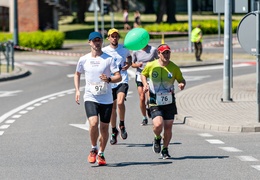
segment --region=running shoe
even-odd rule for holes
[[[153,149],[154,153],[160,153],[161,151],[161,138],[158,139],[154,138],[153,145]]]
[[[121,138],[125,140],[126,138],[127,140],[127,133],[124,126],[120,126],[119,128],[120,130],[120,134]]]
[[[115,131],[117,132],[112,133],[110,141],[110,144],[113,145],[117,143],[118,130]]]
[[[104,155],[103,154],[99,154],[97,157],[97,161],[98,165],[103,166],[101,165],[106,165],[106,161]]]
[[[161,154],[162,158],[165,159],[171,158],[171,157],[168,152],[168,148],[163,148]]]
[[[148,119],[146,118],[144,119],[143,120],[141,124],[143,126],[147,125],[148,123]]]
[[[96,157],[98,152],[97,149],[92,149],[90,152],[89,157],[88,155],[88,159],[89,163],[95,163],[96,161]]]

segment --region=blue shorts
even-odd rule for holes
[[[99,114],[100,118],[100,121],[104,123],[109,123],[110,121],[111,114],[112,112],[112,108],[113,104],[100,104],[95,102],[89,101],[85,101],[85,111],[88,118],[94,116],[98,116]]]

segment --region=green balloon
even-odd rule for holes
[[[130,50],[139,50],[144,48],[148,43],[150,39],[149,33],[144,29],[142,28],[135,28],[131,30],[126,34],[126,36],[124,40],[124,47]]]

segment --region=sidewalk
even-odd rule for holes
[[[178,109],[178,115],[176,119],[178,121],[183,122],[188,125],[194,127],[208,130],[230,132],[260,132],[260,124],[257,119],[256,85],[256,74],[243,75],[245,76],[235,77],[233,80],[233,88],[231,91],[231,97],[234,101],[226,102],[222,102],[221,99],[223,95],[223,84],[222,80],[210,83],[203,84],[192,88],[187,89],[176,94],[176,101]],[[24,77],[30,74],[28,70],[16,67],[14,72],[7,74],[0,74],[0,82],[17,78]],[[184,64],[177,64],[181,67],[207,66],[211,65],[222,64],[222,60],[208,61],[203,61],[202,63],[194,62],[194,60],[190,60]]]

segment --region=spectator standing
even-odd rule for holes
[[[144,93],[143,90],[143,84],[141,80],[141,73],[142,71],[145,67],[147,63],[159,58],[157,53],[157,49],[155,47],[148,45],[142,49],[137,51],[133,51],[132,58],[133,62],[132,67],[135,68],[136,68],[136,79],[135,79],[139,96],[139,100],[140,108],[143,118],[141,125],[147,125],[148,121],[148,119],[146,113],[146,107],[148,104],[146,106],[146,101],[148,97],[148,94],[149,92]]]
[[[131,28],[128,21],[128,12],[126,8],[123,12],[124,24],[124,30],[130,30]]]
[[[196,61],[202,61],[201,59],[202,49],[203,51],[202,42],[202,33],[201,26],[199,25],[197,25],[196,28],[193,29],[191,33],[191,42],[193,42],[195,50],[195,55]]]
[[[109,137],[109,124],[112,110],[113,102],[111,83],[115,83],[121,80],[121,76],[118,68],[113,58],[107,54],[103,53],[101,49],[103,41],[102,35],[98,32],[93,32],[89,34],[89,42],[88,42],[91,47],[91,52],[81,57],[80,58],[77,64],[76,71],[74,77],[74,82],[76,93],[75,97],[75,101],[79,104],[80,94],[80,78],[81,74],[85,73],[85,80],[86,84],[85,86],[84,101],[86,114],[88,118],[89,122],[89,130],[92,148],[88,157],[89,163],[95,163],[97,159],[98,165],[105,165],[106,161],[104,155],[105,148]],[[98,151],[97,142],[98,136],[99,136],[100,148]],[[99,116],[100,118],[100,124],[99,121]]]
[[[134,16],[134,26],[135,28],[140,26],[141,24],[141,16],[139,11],[135,11]]]
[[[170,60],[171,51],[170,47],[166,44],[162,44],[157,48],[158,52],[159,59],[148,63],[143,70],[141,74],[142,82],[144,86],[144,92],[149,91],[150,100],[149,101],[151,116],[153,120],[153,131],[155,135],[153,143],[153,150],[156,154],[161,152],[161,154],[164,160],[171,157],[168,151],[168,146],[172,137],[172,127],[175,116],[177,113],[177,109],[175,101],[174,88],[174,83],[177,79],[179,89],[183,90],[186,84],[179,67]],[[161,141],[162,137],[161,134],[163,131],[163,146],[161,151]],[[147,78],[149,78],[149,83],[148,85]]]
[[[129,86],[128,83],[128,76],[127,69],[131,66],[132,62],[132,58],[129,50],[123,47],[123,45],[118,43],[120,38],[118,30],[114,28],[113,28],[108,31],[108,39],[110,43],[110,44],[102,49],[103,51],[113,57],[120,71],[120,73],[122,77],[122,81],[121,81],[117,83],[110,84],[112,85],[113,97],[114,102],[113,103],[113,107],[112,111],[111,120],[112,133],[110,141],[111,145],[118,143],[117,142],[117,137],[119,132],[116,127],[117,113],[117,108],[118,110],[119,118],[120,122],[119,125],[120,135],[123,140],[127,139],[127,134],[125,126],[125,102]]]

